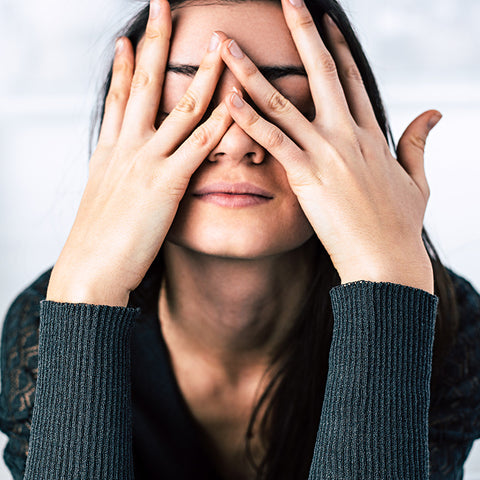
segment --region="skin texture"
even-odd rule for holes
[[[100,139],[90,163],[89,178],[72,230],[53,270],[47,294],[48,300],[125,306],[163,244],[166,269],[159,297],[159,316],[179,385],[194,416],[203,428],[206,441],[226,478],[248,478],[251,474],[244,458],[243,433],[273,350],[287,334],[312,276],[310,239],[315,234],[325,246],[343,283],[358,280],[387,281],[433,291],[433,272],[420,235],[429,193],[423,166],[423,150],[429,130],[440,117],[437,111],[425,112],[408,127],[398,146],[399,163],[390,153],[342,36],[333,24],[325,24],[334,46],[333,57],[327,52],[305,6],[294,7],[285,0],[279,5],[255,2],[209,6],[200,4],[178,9],[172,17],[166,0],[152,0],[147,32],[135,55],[128,39],[119,40]],[[195,197],[197,189],[218,182],[248,182],[271,192],[271,200],[258,205],[239,208],[221,206]],[[268,81],[255,66],[284,65],[304,67],[309,76],[293,75]],[[170,71],[164,75],[166,63],[201,65],[194,78]],[[214,30],[217,47],[207,52]],[[215,110],[198,126],[209,106]]]
[[[278,161],[250,137],[238,125],[233,124],[193,176],[169,234],[168,240],[192,249],[212,255],[234,258],[255,258],[286,252],[300,246],[312,235],[313,231],[288,183],[285,171]],[[302,64],[284,20],[282,11],[277,4],[251,4],[243,5],[193,6],[174,11],[175,26],[169,63],[199,65],[204,49],[209,44],[212,28],[234,35],[252,54],[258,65],[294,65],[301,68]],[[270,192],[274,197],[272,201],[254,208],[232,209],[197,200],[192,195],[197,189],[219,181],[232,183],[249,182]],[[312,104],[307,77],[298,75],[290,75],[272,81],[276,86],[306,113],[312,113]],[[170,112],[185,92],[191,81],[188,76],[171,72],[166,75],[161,111]],[[244,90],[239,81],[230,70],[225,69],[218,83],[211,103],[215,104],[235,88]],[[239,21],[248,28],[239,28]],[[224,32],[218,40],[227,38]]]
[[[311,123],[303,115],[257,75],[248,57],[236,60],[228,51],[226,38],[218,51],[210,52],[191,92],[155,131],[154,124],[161,96],[171,28],[169,7],[160,1],[158,11],[147,27],[147,40],[133,76],[133,53],[126,39],[121,40],[123,47],[117,56],[114,79],[98,147],[91,161],[91,175],[74,225],[54,271],[49,298],[92,301],[112,304],[125,304],[129,294],[140,282],[163,242],[193,173],[227,130],[233,116],[236,128],[240,127],[279,162],[285,170],[290,186],[311,226],[325,246],[343,282],[358,280],[392,281],[433,291],[433,274],[419,235],[429,193],[424,174],[422,147],[428,132],[428,124],[438,112],[427,112],[417,120],[399,146],[404,171],[391,155],[376,123],[348,51],[334,27],[329,26],[329,32],[336,39],[335,56],[341,66],[339,75],[304,6],[294,7],[287,2],[283,3],[284,15],[299,54],[309,73],[309,85],[318,113]],[[223,60],[267,118],[271,118],[284,132],[256,115],[250,107],[239,109],[233,106],[232,97],[219,107],[215,115],[178,148],[198,122],[210,101],[223,68]],[[147,189],[150,194],[129,202],[136,192]],[[152,1],[152,13],[158,4]],[[141,219],[135,213],[142,210]]]

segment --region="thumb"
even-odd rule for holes
[[[399,140],[397,148],[397,158],[401,165],[412,178],[422,191],[428,196],[428,186],[425,175],[424,164],[424,151],[427,137],[429,133],[440,120],[443,114],[435,110],[430,110],[421,114],[411,122]]]

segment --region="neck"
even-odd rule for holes
[[[200,254],[171,243],[164,244],[165,264],[165,273],[159,301],[159,313],[165,338],[170,347],[193,355],[214,364],[223,366],[228,376],[233,378],[241,372],[263,365],[268,366],[272,355],[285,338],[303,305],[303,299],[311,280],[311,249],[310,242],[296,250],[275,256],[252,260],[229,259]]]

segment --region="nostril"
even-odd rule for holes
[[[229,161],[235,163],[243,163],[243,162],[255,165],[261,164],[264,160],[264,156],[263,152],[259,151],[251,151],[244,154],[236,155],[230,155],[226,152],[215,152],[213,151],[206,157],[205,162],[212,164],[214,164],[220,161]]]
[[[212,154],[209,155],[206,160],[211,163],[216,163],[219,159],[225,155],[225,153],[221,152],[219,152],[212,155]]]
[[[256,164],[261,164],[263,160],[263,156],[258,152],[248,152],[245,156],[251,163]]]

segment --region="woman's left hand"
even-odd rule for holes
[[[429,194],[424,168],[423,154],[426,137],[441,116],[437,111],[425,112],[413,121],[402,136],[397,149],[398,160],[391,154],[386,140],[378,124],[370,101],[346,41],[336,25],[326,15],[325,22],[332,47],[333,57],[325,46],[305,5],[295,7],[286,0],[282,0],[285,18],[307,73],[316,114],[312,122],[308,120],[264,78],[252,61],[245,54],[240,58],[231,54],[231,40],[226,40],[222,46],[223,59],[255,104],[270,121],[260,115],[236,94],[230,95],[227,105],[233,119],[245,132],[282,164],[286,172],[290,185],[311,225],[327,251],[343,283],[359,280],[386,281],[420,288],[433,293],[433,273],[431,263],[421,237],[423,221]]]

